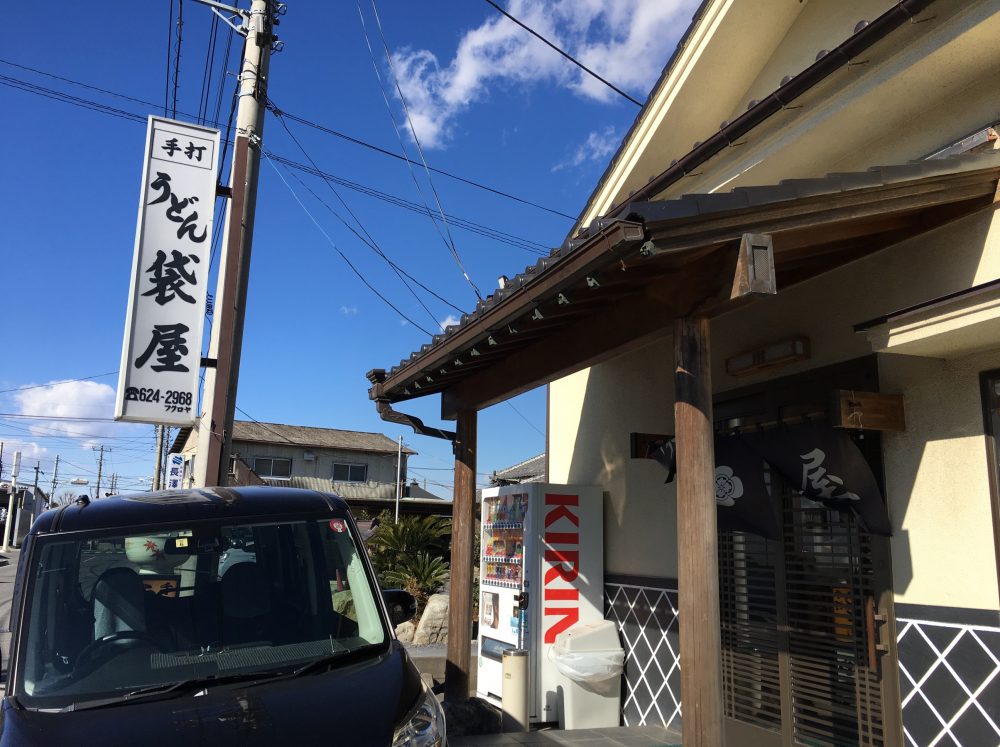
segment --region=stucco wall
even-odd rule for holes
[[[996,608],[998,595],[981,417],[978,410],[978,371],[1000,366],[1000,340],[995,351],[945,363],[929,359],[899,360],[899,356],[882,356],[883,391],[904,393],[910,423],[905,435],[885,438],[887,492],[891,517],[898,532],[892,543],[899,599],[913,603]],[[1000,214],[989,209],[801,284],[712,321],[713,384],[719,392],[872,353],[865,335],[853,332],[856,323],[1000,276]],[[663,486],[664,470],[651,461],[628,459],[629,431],[672,432],[672,356],[669,339],[551,384],[550,465],[553,480],[601,484],[611,495],[606,511],[606,572],[673,577],[674,573],[675,509],[672,486]],[[770,374],[736,378],[724,374],[725,359],[746,349],[794,335],[808,335],[812,345],[811,359]]]
[[[333,477],[333,463],[350,464],[368,464],[367,481],[386,483],[396,483],[396,454],[377,454],[355,451],[312,448],[304,448],[300,446],[241,442],[235,442],[234,449],[253,469],[255,457],[292,458],[292,475],[326,478]],[[315,461],[307,461],[302,457],[306,450],[315,454]],[[406,476],[404,458],[404,481]]]

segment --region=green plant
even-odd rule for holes
[[[381,584],[385,586],[398,586],[412,593],[417,601],[419,615],[422,611],[428,597],[439,589],[448,578],[449,565],[446,559],[450,551],[447,540],[451,531],[451,521],[440,517],[426,516],[403,516],[398,523],[390,519],[381,521],[368,540],[373,564]]]
[[[383,578],[390,584],[399,586],[413,595],[417,603],[417,612],[418,616],[423,610],[430,595],[436,591],[447,581],[450,572],[448,562],[438,556],[433,556],[426,552],[419,552],[414,556],[405,558],[398,566],[386,572]]]

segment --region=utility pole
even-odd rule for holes
[[[155,427],[156,437],[156,453],[155,468],[153,478],[153,490],[158,492],[161,488],[161,474],[163,443],[163,437],[164,425],[158,425]]]
[[[273,33],[276,17],[284,12],[284,5],[270,0],[252,0],[249,13],[238,11],[244,18],[246,40],[239,81],[239,99],[229,202],[227,208],[224,239],[225,250],[220,261],[214,317],[208,355],[215,365],[206,368],[195,470],[195,485],[200,486],[225,485],[228,477],[228,460],[232,450],[232,432],[241,356],[263,129],[267,93],[270,53],[277,40]]]
[[[50,505],[54,500],[57,483],[60,456],[56,455],[53,475],[49,498]]]
[[[99,447],[100,453],[96,482],[95,495],[95,500],[99,499],[100,497],[101,474],[102,474],[104,454],[105,450],[110,451],[112,450],[102,445]],[[95,446],[93,450],[98,450]]]
[[[399,436],[398,443],[397,466],[396,492],[395,511],[395,523],[398,524],[399,520],[399,505],[401,494],[401,489],[402,485],[401,481],[402,477],[401,463],[402,457],[402,436]]]
[[[3,546],[0,548],[0,552],[8,552],[10,537],[13,522],[13,518],[17,488],[17,478],[19,473],[21,458],[21,452],[16,450],[14,457],[8,506],[7,516],[5,521]]]

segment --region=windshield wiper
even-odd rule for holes
[[[344,666],[355,662],[374,649],[380,648],[382,644],[369,644],[357,648],[340,650],[310,661],[292,670],[278,674],[268,679],[267,684],[277,680],[290,679],[314,673],[328,670],[336,666]]]
[[[268,671],[261,671],[224,675],[211,675],[141,688],[115,697],[74,703],[55,711],[66,712],[99,708],[147,700],[175,697],[187,693],[218,685],[249,680],[267,679],[282,675],[282,672]]]

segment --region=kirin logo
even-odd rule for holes
[[[550,625],[546,625],[544,632],[544,643],[549,644],[554,643],[557,635],[579,621],[579,590],[575,584],[579,575],[579,515],[574,511],[579,505],[579,495],[545,494],[545,505],[552,508],[546,510],[544,540],[546,545],[544,559],[549,566],[545,571],[543,579],[543,613],[546,620],[551,617],[558,618]],[[557,531],[571,529],[575,531]]]

